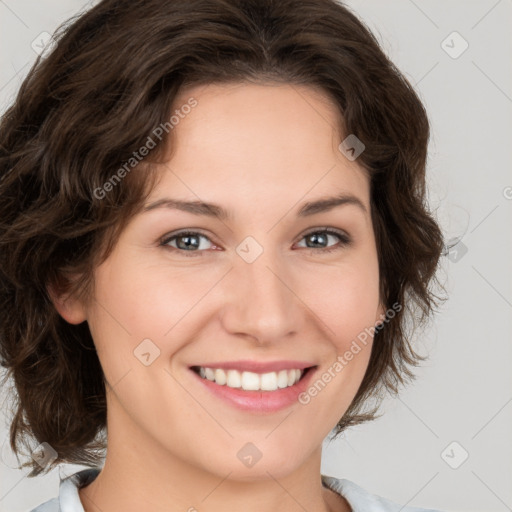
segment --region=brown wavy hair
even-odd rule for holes
[[[349,426],[376,418],[377,406],[370,412],[365,404],[386,390],[396,394],[400,385],[415,378],[411,368],[424,358],[413,350],[411,324],[425,324],[440,300],[433,287],[443,244],[442,233],[426,203],[425,177],[429,127],[426,111],[413,87],[383,52],[374,34],[349,8],[333,0],[145,0],[104,0],[87,12],[81,13],[56,29],[53,48],[38,58],[0,122],[0,363],[6,369],[4,382],[13,378],[10,445],[18,457],[21,444],[48,443],[58,454],[48,466],[31,459],[20,467],[31,466],[30,478],[63,462],[99,466],[105,454],[106,406],[104,377],[87,322],[72,326],[58,315],[48,291],[50,285],[63,292],[87,298],[93,295],[93,269],[108,257],[127,221],[138,211],[154,185],[154,164],[167,153],[169,135],[116,186],[101,198],[93,192],[102,187],[159,126],[167,122],[176,96],[185,86],[212,83],[288,83],[319,88],[339,106],[340,133],[356,135],[367,147],[357,161],[370,174],[371,206],[380,270],[380,289],[384,307],[403,306],[381,329],[377,329],[367,372],[352,403],[335,428],[336,436]]]

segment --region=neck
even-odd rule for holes
[[[350,507],[345,499],[322,485],[320,471],[321,445],[298,466],[293,466],[292,471],[283,470],[284,463],[279,467],[265,465],[265,456],[248,470],[236,457],[235,449],[231,466],[225,466],[217,473],[204,469],[212,466],[209,454],[193,454],[194,463],[180,455],[179,450],[173,451],[142,432],[140,428],[119,410],[108,418],[108,447],[106,460],[103,469],[93,482],[78,492],[85,512],[139,512],[144,509],[153,512],[224,512],[228,510],[243,510],[247,512],[303,512],[310,509],[319,512],[350,512]],[[288,468],[292,465],[288,459]]]

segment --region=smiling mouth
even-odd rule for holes
[[[191,369],[202,378],[213,382],[218,385],[246,391],[274,391],[295,386],[300,381],[316,366],[309,367],[302,369],[286,369],[274,372],[260,373],[230,369],[226,370],[217,368],[212,368],[197,366],[192,366]]]

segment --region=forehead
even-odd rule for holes
[[[232,148],[235,153],[237,145],[242,145],[247,152],[252,145],[253,151],[239,156],[248,158],[257,152],[261,159],[263,148],[259,145],[264,144],[268,151],[275,149],[288,150],[299,155],[308,152],[314,144],[315,151],[323,150],[333,138],[337,141],[341,136],[339,127],[340,121],[340,114],[337,106],[327,95],[316,88],[289,84],[264,84],[231,83],[227,84],[210,84],[198,86],[184,90],[175,100],[173,110],[179,110],[192,97],[199,103],[188,115],[184,115],[173,131],[176,146],[185,145],[206,148],[223,141],[226,148]]]
[[[355,162],[349,161],[337,148],[343,139],[340,127],[340,112],[329,96],[312,87],[287,84],[262,84],[232,83],[202,85],[182,90],[175,100],[172,112],[183,112],[172,131],[170,148],[167,163],[162,166],[162,178],[149,199],[159,198],[163,192],[176,193],[181,197],[207,200],[212,194],[227,201],[236,199],[243,205],[258,200],[266,204],[286,198],[287,202],[298,201],[310,194],[314,196],[347,192],[358,194],[363,202],[368,203],[368,186],[366,172]],[[181,106],[189,104],[192,97],[198,103],[194,108],[180,111]]]

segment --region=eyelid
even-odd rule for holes
[[[339,243],[333,246],[324,248],[305,247],[301,249],[312,252],[327,253],[342,248],[352,243],[352,237],[345,231],[340,229],[327,226],[319,226],[310,229],[299,236],[294,243],[295,244],[311,234],[320,233],[325,233],[339,237]],[[184,228],[184,229],[169,233],[163,236],[159,242],[159,246],[168,247],[170,250],[185,254],[185,256],[201,255],[206,250],[187,251],[168,246],[170,241],[181,236],[192,235],[199,235],[209,240],[213,246],[217,245],[208,234],[204,233],[200,228]]]
[[[171,232],[163,236],[159,241],[159,245],[164,247],[172,240],[176,238],[181,236],[192,235],[199,235],[209,240],[214,246],[216,245],[211,238],[211,236],[202,231],[200,228],[184,228],[186,229],[179,230],[175,232]],[[187,252],[185,251],[181,251],[177,250],[180,252]],[[205,252],[203,251],[196,251],[199,252]]]
[[[340,229],[327,226],[321,226],[313,228],[301,234],[297,241],[298,241],[307,236],[319,232],[326,232],[330,234],[334,234],[339,236],[340,238],[345,240],[348,242],[352,240],[351,236],[345,231]]]

